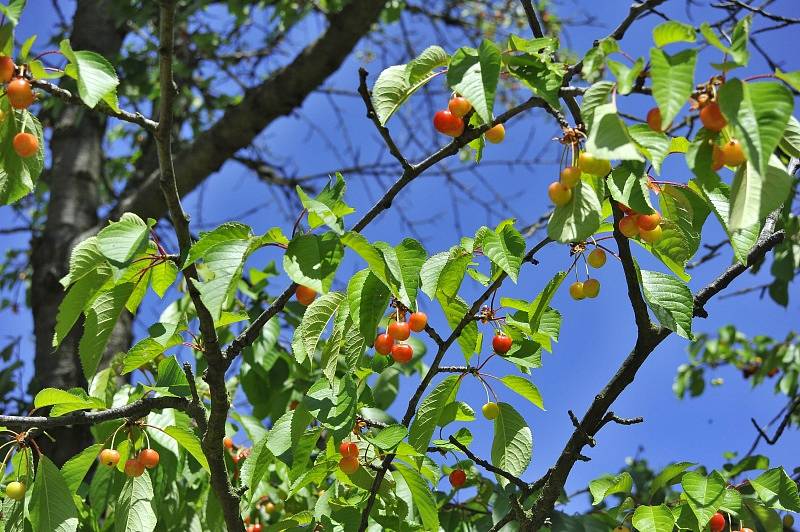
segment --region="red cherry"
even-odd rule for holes
[[[462,119],[452,113],[448,110],[443,110],[437,112],[434,116],[434,126],[436,130],[448,136],[457,137],[463,133],[464,129],[464,123]]]
[[[389,324],[388,329],[388,333],[394,340],[401,341],[407,340],[410,336],[410,325],[406,322],[402,322],[394,321]]]
[[[148,448],[141,451],[138,456],[138,461],[144,466],[150,470],[158,465],[160,459],[159,454],[156,450]]]
[[[31,85],[25,78],[17,78],[9,82],[7,88],[7,96],[12,107],[16,109],[25,109],[33,103],[34,99]]]
[[[257,523],[252,525],[252,532],[262,532],[262,525],[259,523]]]
[[[662,126],[662,122],[660,109],[658,107],[654,107],[648,112],[647,116],[646,121],[649,127],[654,131],[659,132],[663,132]]]
[[[709,522],[709,527],[711,532],[722,532],[726,525],[724,516],[721,513],[717,512],[711,518]]]
[[[640,214],[637,218],[637,224],[640,230],[651,231],[659,225],[661,221],[661,217],[659,213],[655,212],[652,214]]]
[[[391,353],[392,347],[394,344],[394,339],[388,334],[384,333],[377,336],[375,341],[374,346],[377,352],[383,355],[388,355]]]
[[[351,475],[357,471],[359,467],[359,462],[357,457],[351,456],[345,456],[340,459],[339,464],[340,469],[347,475]]]
[[[13,61],[10,57],[6,56],[0,56],[0,82],[4,83],[8,83],[12,78],[16,67]]]
[[[413,351],[412,347],[408,344],[395,344],[391,350],[391,355],[393,359],[397,362],[402,363],[406,363],[410,361],[413,356]]]
[[[30,133],[23,132],[15,135],[12,142],[14,151],[21,157],[26,158],[34,155],[38,152],[39,144],[37,137]]]
[[[420,332],[425,329],[428,320],[427,315],[423,312],[418,312],[410,314],[408,322],[410,329],[414,332]]]
[[[456,96],[451,99],[448,104],[448,109],[451,113],[457,117],[463,117],[470,111],[472,107],[468,100],[460,96]]]
[[[226,449],[230,450],[234,448],[234,443],[231,437],[227,436],[223,438],[223,444]]]
[[[709,130],[714,132],[718,132],[724,128],[727,124],[727,121],[722,114],[718,104],[715,102],[708,102],[700,111],[700,115],[699,115],[704,127]]]
[[[295,291],[295,296],[297,300],[301,305],[306,306],[310,305],[316,297],[316,291],[311,288],[302,285],[298,285]]]
[[[632,214],[634,215],[628,215],[622,218],[619,223],[619,229],[622,234],[628,238],[632,238],[639,235],[639,227],[637,221],[638,215]]]
[[[724,165],[724,160],[723,151],[715,144],[712,149],[712,170],[716,171],[720,170]]]
[[[339,447],[339,451],[342,456],[353,456],[357,457],[359,453],[358,446],[353,442],[342,441]]]
[[[466,475],[464,471],[460,469],[456,469],[450,473],[449,478],[449,482],[451,483],[452,487],[457,489],[464,485],[466,480]]]
[[[493,338],[492,342],[493,350],[497,353],[501,355],[505,354],[511,349],[513,341],[511,337],[506,335],[502,333],[497,333]]]
[[[125,464],[124,469],[125,474],[130,477],[139,477],[144,473],[145,467],[143,464],[136,459],[128,459]]]

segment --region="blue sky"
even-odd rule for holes
[[[657,467],[679,459],[719,467],[724,451],[746,452],[755,436],[750,417],[766,422],[785,404],[782,396],[774,396],[768,384],[754,391],[735,369],[721,368],[712,376],[724,378],[724,386],[709,387],[701,399],[677,400],[671,389],[677,366],[687,360],[686,340],[672,336],[657,349],[612,409],[623,417],[644,416],[644,424],[627,427],[608,425],[598,436],[598,446],[585,452],[593,461],[576,465],[567,485],[568,493],[580,489],[599,474],[616,471],[642,446],[642,455]],[[523,414],[533,430],[534,460],[524,478],[536,479],[554,462],[572,430],[567,408],[581,415],[630,351],[635,333],[620,266],[612,260],[596,274],[603,286],[596,300],[574,302],[563,289],[552,303],[564,316],[560,338],[552,354],[544,354],[544,367],[534,371],[532,379],[542,393],[547,411],[541,412],[497,385],[494,390]],[[365,232],[368,238],[396,243],[410,234],[403,219],[435,221],[416,227],[429,254],[448,249],[463,236],[472,236],[481,225],[495,225],[501,217],[488,217],[481,206],[462,198],[457,217],[463,233],[456,232],[450,196],[440,176],[421,176],[397,197],[391,211],[380,216]],[[279,224],[289,234],[292,226],[272,204],[273,194],[241,167],[229,163],[209,180],[202,194],[192,194],[185,203],[196,219],[220,223],[261,204],[262,209],[242,220],[259,232]],[[557,177],[558,166],[543,164],[532,169],[494,166],[480,169],[478,177],[463,174],[463,186],[488,201],[498,192],[507,200],[524,225],[538,218],[548,205],[546,186]],[[790,287],[791,304],[787,310],[753,294],[709,303],[710,319],[694,321],[695,332],[711,332],[730,322],[748,335],[763,334],[781,337],[798,323],[798,289]],[[279,158],[291,161],[301,175],[348,165],[348,154],[342,143],[329,144],[307,133],[307,123],[298,116],[279,119],[259,137],[259,143]],[[546,143],[549,159],[557,158],[556,145],[549,140],[559,132],[550,116],[534,110],[508,123],[505,143],[487,148],[486,159],[532,158]],[[539,254],[539,266],[526,265],[516,286],[507,281],[497,295],[533,299],[554,273],[570,265],[567,246],[550,245]],[[383,150],[358,98],[341,100],[347,132],[366,162]],[[598,16],[603,26],[569,31],[569,43],[580,54],[597,38],[606,35],[626,13],[630,0],[606,0]],[[347,220],[351,226],[388,184],[371,177],[349,179],[348,202],[359,211]],[[301,116],[324,127],[336,141],[342,136],[341,125],[331,111],[326,97],[316,94],[306,99]],[[55,18],[42,1],[32,3],[17,34],[22,41],[32,32],[46,36]],[[794,430],[785,434],[777,446],[759,448],[776,465],[795,468],[800,435]],[[635,57],[646,55],[651,42],[650,29],[661,20],[651,16],[631,29],[622,42],[623,50]],[[432,152],[446,141],[433,132],[427,107],[414,109],[414,98],[402,113],[418,123],[417,139]],[[765,33],[759,41],[787,71],[799,70],[798,60],[785,45],[786,32]],[[4,331],[25,331],[23,355],[32,357],[33,341],[29,314],[0,313],[0,325]],[[729,265],[731,254],[728,248],[723,256],[692,271],[691,288],[696,291]],[[352,56],[326,85],[353,90],[357,85],[360,60]],[[481,418],[469,427],[476,436],[473,449],[479,456],[490,456],[490,423]],[[485,393],[477,382],[467,378],[459,397],[479,410]],[[642,117],[653,104],[646,96],[619,99],[620,109]],[[686,182],[691,174],[677,157],[666,163],[662,179]],[[136,327],[139,335],[156,319],[164,304],[150,298]],[[449,331],[439,308],[421,295],[419,300],[439,332]],[[419,377],[405,379],[393,413],[400,417]],[[722,231],[712,215],[704,228],[703,241],[711,244],[722,239]],[[661,11],[669,16],[687,22],[684,2],[672,0]],[[563,1],[561,13],[595,9],[596,1]],[[633,251],[644,269],[667,271],[662,265],[637,248]],[[272,248],[255,256],[251,264],[259,268],[271,259],[280,262],[279,249]],[[731,285],[734,290],[768,281],[768,277],[744,275]],[[346,275],[364,266],[350,256],[340,270],[339,283],[346,283]],[[488,372],[500,376],[516,371],[509,363],[493,360]],[[470,302],[483,288],[468,278],[461,295]],[[697,9],[693,23],[718,19],[717,10]],[[755,53],[748,75],[769,72],[762,59]],[[792,0],[777,1],[769,8],[778,13],[792,14]],[[0,248],[25,244],[25,236],[0,237]],[[719,60],[719,54],[707,49],[701,55],[700,64]],[[464,363],[459,350],[451,350],[444,364]],[[366,63],[373,81],[385,64]],[[314,35],[318,24],[300,30],[300,40]],[[418,38],[416,52],[436,41]],[[0,208],[1,224],[9,221],[8,208]],[[711,71],[701,66],[696,79],[707,77]],[[285,285],[281,278],[271,288],[275,293]],[[447,163],[452,170],[463,163],[453,160]],[[389,126],[402,127],[396,119]]]

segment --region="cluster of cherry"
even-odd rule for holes
[[[26,109],[34,102],[35,98],[30,81],[25,77],[25,73],[15,65],[13,60],[7,56],[0,56],[0,81],[6,84],[6,94],[12,109]],[[21,157],[26,158],[35,155],[39,149],[39,142],[36,135],[25,131],[27,124],[23,120],[22,131],[14,136],[12,143],[14,151]]]
[[[397,312],[398,319],[391,322],[387,328],[387,332],[378,335],[374,342],[374,346],[377,352],[383,355],[391,355],[396,362],[403,363],[409,362],[413,356],[413,349],[411,345],[405,342],[410,336],[411,332],[420,332],[426,328],[428,319],[426,313],[417,311],[410,314],[408,321],[403,321],[405,312]]]

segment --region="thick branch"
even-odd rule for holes
[[[613,232],[614,238],[617,244],[626,282],[628,295],[634,313],[637,329],[640,334],[648,331],[652,329],[653,325],[650,320],[648,310],[642,295],[637,272],[631,253],[629,240],[619,231],[619,223],[622,218],[622,212],[615,204],[613,208],[614,216],[614,228]]]
[[[525,492],[530,489],[530,485],[518,477],[502,469],[495,466],[489,462],[479,457],[473,453],[465,446],[452,436],[450,436],[448,441],[460,450],[471,460],[489,471],[505,478]]]

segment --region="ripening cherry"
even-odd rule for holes
[[[657,212],[650,214],[640,214],[637,218],[637,224],[640,230],[646,231],[650,231],[654,229],[659,225],[661,221],[661,215]]]
[[[715,143],[712,148],[712,170],[716,171],[720,170],[724,165],[724,161],[723,154],[722,150]]]
[[[709,527],[711,532],[721,532],[725,529],[726,524],[724,516],[720,512],[716,512],[711,518],[709,522]]]
[[[36,154],[39,148],[39,142],[35,135],[25,132],[15,134],[12,143],[14,151],[21,157],[24,158],[30,157]]]
[[[489,420],[493,420],[497,418],[500,412],[498,404],[494,402],[488,402],[482,406],[482,412],[485,418]]]
[[[581,152],[579,155],[578,166],[584,172],[598,176],[606,176],[611,170],[611,166],[608,160],[597,158],[585,152]]]
[[[30,82],[23,78],[16,78],[7,84],[7,96],[12,107],[16,109],[26,109],[34,102],[34,96]]]
[[[119,462],[120,458],[120,454],[117,450],[108,448],[102,450],[99,456],[100,463],[106,466],[111,467],[116,467]]]
[[[741,528],[739,532],[754,532],[753,530],[749,528],[744,527],[742,528]]]
[[[663,235],[661,226],[659,225],[652,230],[646,231],[641,229],[639,233],[640,238],[644,241],[652,244],[657,242],[661,239]]]
[[[263,508],[264,508],[265,514],[266,512],[269,516],[277,511],[277,506],[273,503],[270,501],[265,504]]]
[[[413,355],[413,348],[408,344],[403,343],[401,344],[395,344],[391,349],[391,355],[393,359],[397,362],[402,363],[407,363],[412,359]]]
[[[630,530],[628,527],[621,525],[616,527],[615,527],[612,532],[630,532]]]
[[[484,133],[485,139],[489,142],[495,144],[501,143],[504,139],[505,135],[505,129],[503,124],[497,124],[491,128]]]
[[[600,289],[600,282],[596,279],[590,278],[583,282],[583,295],[588,298],[594,298],[598,296]]]
[[[13,61],[10,57],[6,56],[0,56],[0,82],[5,83],[10,82],[13,76],[16,67]]]
[[[572,190],[561,182],[557,181],[550,184],[548,188],[548,195],[553,204],[559,207],[567,205],[572,200]]]
[[[649,127],[654,131],[659,132],[663,132],[662,125],[662,121],[660,109],[657,107],[653,107],[647,114],[646,121]]]
[[[359,467],[359,462],[357,457],[353,456],[345,456],[340,459],[339,464],[340,469],[347,475],[351,475],[357,471]]]
[[[453,137],[458,137],[463,133],[465,125],[462,119],[448,110],[442,110],[435,113],[433,121],[435,129],[441,133]]]
[[[389,324],[387,334],[395,340],[400,341],[407,340],[410,336],[410,328],[409,323],[405,322],[394,321]]]
[[[604,266],[607,260],[605,251],[599,248],[595,248],[587,257],[587,262],[591,267],[596,268],[600,268]]]
[[[17,481],[13,481],[8,483],[5,490],[6,496],[13,500],[17,501],[21,501],[25,496],[26,491],[26,487],[24,483]]]
[[[790,514],[786,514],[783,518],[783,526],[786,528],[790,529],[794,526],[795,521],[794,517]]]
[[[252,525],[251,524],[252,529],[251,532],[262,532],[263,530],[263,528],[261,524],[260,523],[256,523]],[[272,504],[273,508],[274,506],[274,504],[270,503],[267,504]]]
[[[640,230],[637,221],[638,215],[626,215],[620,220],[618,226],[621,233],[628,238],[632,238],[638,235]]]
[[[148,469],[152,469],[158,465],[160,458],[159,454],[156,450],[149,448],[141,450],[138,456],[138,461],[144,466]]]
[[[305,306],[309,306],[315,299],[317,294],[315,290],[309,287],[302,285],[298,285],[295,291],[295,296],[297,300],[301,305]]]
[[[460,96],[456,96],[451,98],[448,104],[448,109],[451,113],[453,115],[460,118],[464,117],[472,108],[472,107],[468,100]]]
[[[389,355],[391,351],[394,344],[394,339],[388,334],[384,333],[378,335],[374,343],[374,346],[377,352],[383,355]]]
[[[585,298],[584,291],[584,283],[580,282],[581,281],[576,281],[570,285],[569,290],[570,296],[575,300],[581,300]]]
[[[359,453],[358,446],[353,442],[342,441],[339,447],[339,453],[343,456],[353,456],[357,457]]]
[[[130,477],[139,477],[144,473],[145,467],[141,462],[136,459],[128,459],[125,464],[124,469],[125,474]]]
[[[720,110],[719,105],[715,102],[709,102],[701,109],[699,115],[704,127],[709,130],[715,132],[719,132],[727,125],[727,121]]]
[[[744,153],[740,142],[735,139],[731,139],[730,141],[724,144],[719,148],[722,160],[725,165],[734,167],[743,164],[747,159]]]
[[[464,485],[466,481],[466,475],[464,471],[460,469],[456,469],[449,474],[449,482],[453,488],[457,489]]]
[[[227,436],[226,435],[223,439],[223,445],[226,449],[231,450],[234,448],[234,443],[231,437]]]
[[[427,315],[423,312],[418,311],[411,313],[408,320],[408,324],[412,332],[420,332],[425,329],[428,320]]]
[[[494,335],[492,342],[492,346],[495,353],[502,355],[508,352],[511,348],[513,343],[513,339],[509,336],[501,332]]]
[[[570,188],[574,188],[577,185],[581,178],[581,171],[579,167],[573,166],[568,166],[561,170],[560,175],[560,182],[564,185]]]

